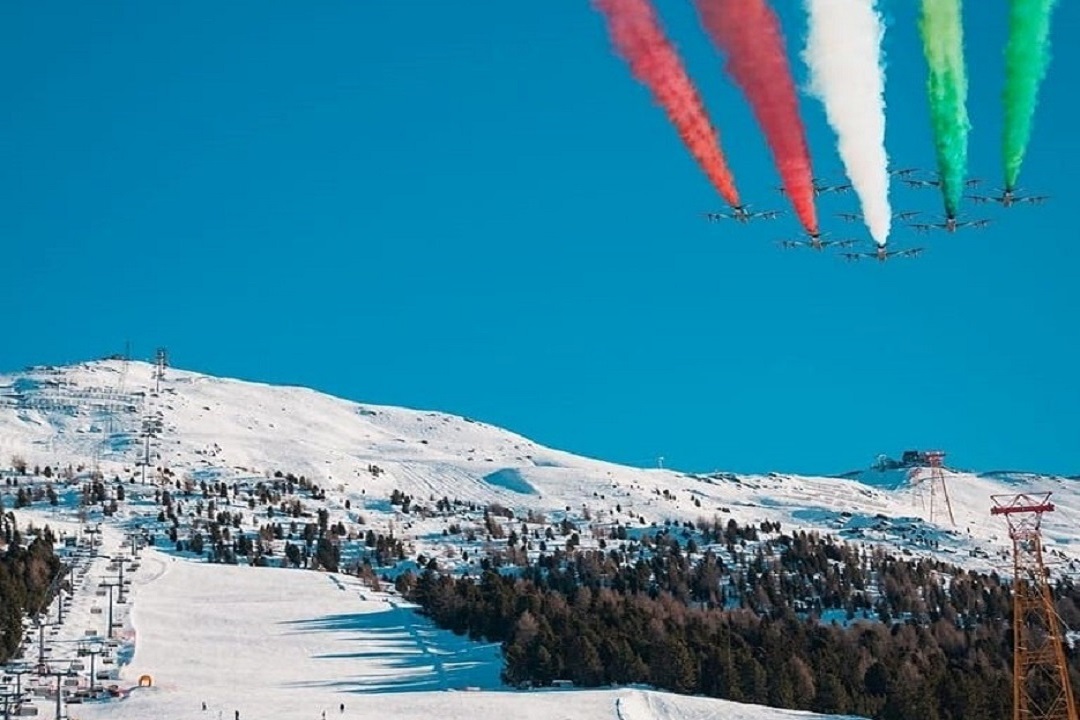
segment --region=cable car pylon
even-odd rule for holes
[[[1013,495],[993,495],[991,514],[1003,516],[1007,521],[1013,545],[1014,574],[1012,587],[1014,648],[1013,697],[1013,720],[1077,720],[1077,712],[1071,689],[1063,642],[1061,623],[1055,610],[1047,572],[1043,559],[1041,524],[1042,515],[1055,509],[1049,501],[1050,492]]]

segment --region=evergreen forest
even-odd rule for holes
[[[34,616],[49,601],[53,583],[62,567],[61,562],[53,550],[55,538],[47,528],[38,534],[25,546],[22,535],[16,526],[14,514],[0,512],[0,664],[14,657],[22,640],[24,615]]]
[[[775,534],[758,543],[758,528],[731,524],[704,539],[727,547],[742,562],[726,565],[711,548],[701,552],[667,530],[640,539],[650,553],[636,553],[636,562],[620,550],[557,551],[522,565],[498,567],[486,559],[479,577],[452,577],[430,562],[422,573],[398,576],[397,587],[440,626],[474,638],[503,643],[505,682],[521,686],[545,686],[560,678],[585,687],[641,683],[672,691],[801,710],[896,720],[1006,720],[1012,713],[1012,637],[1009,586],[995,573],[977,573],[929,559],[898,558],[877,547],[848,544],[815,533]],[[1066,626],[1080,627],[1080,590],[1064,579],[1055,586],[1057,609]],[[1067,648],[1073,687],[1080,687],[1078,654]],[[1035,698],[1045,697],[1046,687],[1035,687]]]

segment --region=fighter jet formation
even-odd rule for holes
[[[724,72],[749,105],[769,149],[785,197],[808,239],[781,240],[780,247],[825,248],[818,235],[823,229],[817,205],[819,196],[854,196],[879,259],[917,256],[920,252],[884,250],[896,231],[941,229],[951,235],[961,229],[986,227],[990,219],[958,220],[965,193],[981,184],[968,173],[969,139],[968,89],[960,0],[923,0],[918,32],[923,45],[936,173],[913,167],[890,167],[885,141],[885,65],[881,46],[887,24],[873,2],[807,1],[806,44],[799,55],[809,71],[805,92],[821,102],[846,176],[834,184],[815,177],[807,133],[799,110],[800,100],[781,21],[767,0],[718,2],[696,1],[698,16],[708,38],[725,59]],[[758,219],[774,220],[780,213],[755,213],[744,207],[734,171],[721,146],[719,132],[694,81],[651,0],[594,0],[594,6],[604,15],[613,49],[628,65],[632,76],[646,86],[717,193],[734,210],[705,214],[710,221],[731,220],[744,225]],[[1007,209],[1016,204],[1037,204],[1047,198],[1015,192],[1030,137],[1038,90],[1048,66],[1051,1],[1012,3],[1007,44],[1001,161],[1005,187],[998,195],[978,193],[967,197],[978,203],[996,203]],[[937,189],[946,214],[943,222],[907,223],[917,211],[903,206],[895,215],[892,186]]]
[[[884,263],[894,259],[918,257],[927,249],[923,246],[896,248],[891,245],[872,245],[871,249],[862,250],[857,247],[871,241],[849,237],[838,239],[831,238],[828,232],[815,232],[776,240],[775,244],[781,249],[823,251],[830,248],[847,251],[836,253],[846,261],[873,260]],[[948,213],[939,219],[917,222],[912,222],[923,215],[923,210],[899,209],[891,214],[894,230],[906,229],[916,233],[929,234],[932,230],[952,234],[962,230],[975,230],[987,227],[994,221],[990,218],[964,218]],[[973,203],[983,205],[995,203],[1005,208],[1020,204],[1037,205],[1049,200],[1049,196],[1029,194],[1012,188],[1002,188],[989,193],[966,195]],[[711,222],[727,220],[743,224],[756,220],[775,220],[784,213],[775,210],[755,211],[745,204],[736,206],[727,212],[708,212],[703,214]],[[935,174],[923,173],[919,168],[908,167],[890,170],[889,174],[911,188],[941,187],[941,179]],[[832,183],[814,177],[813,190],[815,195],[842,195],[853,188],[849,183]],[[864,218],[860,212],[838,212],[833,215],[846,223],[862,222]],[[975,188],[982,182],[976,177],[964,181],[965,188]],[[785,189],[781,186],[778,191],[785,195]]]

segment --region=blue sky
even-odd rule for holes
[[[52,2],[9,0],[0,5],[0,72],[7,112],[0,114],[0,229],[4,267],[0,369],[84,360],[123,350],[126,340],[142,359],[164,344],[178,367],[268,382],[307,385],[352,399],[457,412],[511,428],[546,444],[634,465],[666,464],[692,470],[840,472],[910,447],[941,447],[955,466],[1080,472],[1080,379],[1076,366],[1077,265],[1074,170],[1080,157],[1072,83],[1080,48],[1063,40],[1080,31],[1080,7],[1061,2],[1054,19],[1054,56],[1021,180],[1026,188],[1055,195],[1048,206],[981,212],[998,220],[990,230],[929,237],[923,257],[882,266],[778,249],[773,242],[798,228],[790,213],[781,223],[732,227],[707,224],[700,214],[722,205],[660,111],[611,49],[602,18],[586,2],[508,3],[503,0],[387,2]],[[746,203],[786,209],[766,146],[744,99],[727,78],[688,1],[658,0],[658,9],[708,104]],[[888,149],[896,165],[931,167],[934,160],[913,2],[888,2]],[[1000,184],[1000,99],[1006,3],[966,3],[971,173]],[[801,103],[817,175],[839,180],[842,169],[820,104],[804,94]],[[938,194],[893,186],[894,207],[941,213]],[[791,51],[801,48],[806,24],[799,3],[777,2]],[[823,229],[846,230],[831,214],[856,209],[853,197],[822,197]],[[795,79],[805,85],[806,69],[793,53]],[[924,239],[894,232],[898,248]]]

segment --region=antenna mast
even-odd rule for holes
[[[1060,623],[1055,609],[1043,556],[1041,529],[1042,514],[1056,509],[1049,501],[1050,492],[1035,494],[993,495],[991,514],[1004,516],[1009,526],[1009,535],[1013,542],[1014,577],[1013,588],[1014,667],[1013,672],[1013,720],[1077,720],[1077,713],[1071,689]]]

